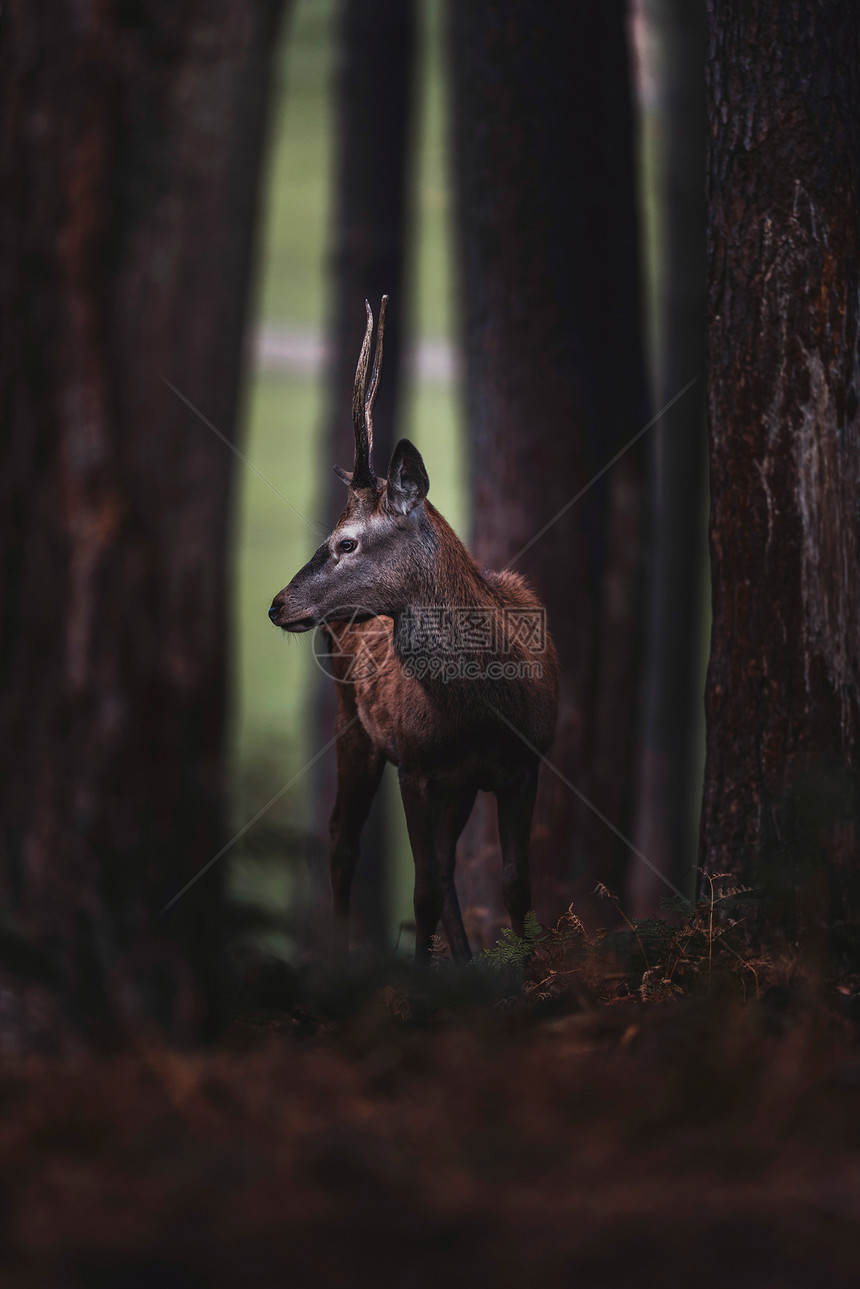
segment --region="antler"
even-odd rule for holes
[[[373,465],[373,409],[378,389],[383,355],[383,341],[385,321],[388,299],[388,294],[382,296],[381,302],[372,372],[370,383],[365,400],[365,415],[371,470]]]
[[[371,487],[376,488],[376,477],[373,465],[373,410],[379,383],[382,359],[384,327],[388,296],[384,295],[381,302],[372,372],[369,387],[367,383],[373,327],[373,315],[369,303],[365,301],[367,323],[356,372],[353,399],[353,421],[355,437],[355,456],[351,484],[352,488]]]

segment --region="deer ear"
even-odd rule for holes
[[[333,470],[337,477],[345,484],[350,485],[352,481],[352,472],[346,470],[338,465],[334,465]]]
[[[389,509],[400,514],[408,514],[424,501],[429,489],[429,479],[421,455],[409,440],[401,439],[397,445],[392,456],[388,473],[386,503]]]

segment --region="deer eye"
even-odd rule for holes
[[[338,551],[345,553],[349,553],[355,550],[357,545],[356,541],[352,539],[343,539],[338,542]]]

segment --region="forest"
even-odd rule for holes
[[[13,1289],[499,1285],[855,1286],[860,1265],[860,7],[845,0],[247,0],[9,0],[1,7],[0,494],[0,1278]],[[437,683],[404,665],[403,623],[432,608],[475,613],[467,588],[539,608],[547,684]],[[342,642],[377,639],[394,720],[423,747],[418,771],[366,695]],[[306,606],[358,547],[350,612]],[[485,765],[463,797],[439,796],[456,757]],[[420,579],[396,582],[403,542],[424,531]],[[427,722],[444,707],[453,735]]]

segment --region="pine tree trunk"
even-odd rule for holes
[[[639,849],[680,889],[690,891],[696,862],[702,766],[698,750],[702,730],[704,582],[707,556],[705,381],[701,379],[665,413],[652,432],[650,488],[652,555],[648,602],[649,624],[635,837]],[[646,110],[651,138],[651,165],[646,179],[654,205],[655,249],[651,287],[653,325],[651,369],[654,409],[662,409],[704,369],[706,332],[705,185],[706,123],[705,78],[705,0],[641,0],[640,9],[649,60]],[[640,863],[631,870],[631,908],[641,914],[652,912],[668,889],[653,871]]]
[[[645,414],[630,76],[623,3],[545,6],[532,12],[511,0],[449,5],[453,58],[456,163],[465,332],[467,406],[475,500],[474,549],[483,565],[500,569],[511,559],[544,597],[563,668],[559,733],[550,757],[564,775],[629,836],[642,626],[638,570],[641,556],[642,449],[631,451],[554,522],[550,522],[644,424]],[[619,887],[630,852],[553,774],[545,770],[536,818],[533,852],[534,898],[539,917],[555,919],[574,896],[585,898],[597,878]],[[489,865],[495,834],[484,814],[470,828],[460,883],[465,904],[491,910],[484,923],[499,919],[497,870]]]
[[[413,0],[343,0],[339,29],[339,64],[336,85],[336,167],[334,181],[334,298],[331,331],[334,343],[325,439],[326,505],[328,521],[333,525],[345,505],[345,486],[330,472],[333,463],[352,468],[353,436],[350,414],[356,365],[365,323],[364,301],[368,299],[376,317],[383,293],[390,296],[385,335],[383,376],[374,415],[375,466],[384,475],[394,444],[394,428],[401,378],[402,339],[405,319],[404,276],[407,208],[409,130],[414,97],[416,7]],[[388,934],[388,857],[385,798],[379,793],[362,836],[362,854],[353,890],[354,925],[358,936],[382,947]],[[334,757],[321,763],[316,778],[316,808],[318,831],[325,836],[335,794]],[[320,746],[330,739],[334,724],[333,684],[326,680],[317,701],[317,736]]]
[[[713,633],[706,702],[708,737],[703,822],[704,864],[708,871],[732,872],[782,891],[800,911],[800,930],[820,930],[827,910],[838,939],[857,932],[860,825],[860,579],[858,575],[860,432],[857,391],[860,200],[860,11],[855,4],[805,1],[788,7],[760,0],[708,6],[709,155],[708,296]]]
[[[224,838],[222,809],[226,615],[225,574],[232,453],[159,379],[166,376],[229,438],[234,431],[269,64],[280,4],[221,0],[182,6],[13,2],[2,13],[3,210],[0,369],[5,463],[0,504],[2,591],[0,738],[11,755],[0,784],[0,889],[4,914],[3,959],[16,948],[50,990],[37,996],[22,978],[7,977],[5,1037],[25,1042],[68,1021],[99,1026],[138,1013],[193,1034],[212,1021],[221,952],[217,867],[161,920],[157,912],[217,851]]]

